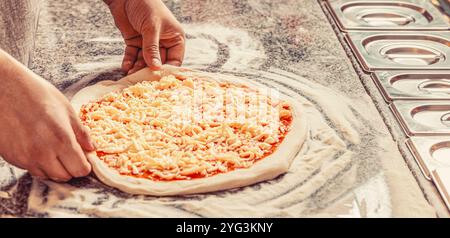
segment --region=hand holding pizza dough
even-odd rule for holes
[[[80,123],[74,111],[66,98],[54,87],[43,79],[26,68],[4,52],[0,50],[0,70],[1,80],[0,89],[2,93],[0,97],[0,106],[2,110],[0,128],[0,154],[7,162],[27,170],[34,176],[52,179],[58,181],[66,181],[74,177],[86,176],[90,172],[91,168],[82,150],[91,152],[94,148],[85,129]]]
[[[121,32],[126,44],[125,53],[122,64],[122,70],[131,74],[143,68],[147,65],[153,69],[159,69],[162,64],[168,64],[176,66],[180,66],[184,58],[185,38],[184,33],[180,24],[161,0],[105,0],[109,7],[114,18],[116,25]]]

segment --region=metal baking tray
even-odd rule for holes
[[[345,38],[360,63],[365,71],[371,72],[375,70],[409,70],[413,69],[420,70],[426,69],[433,70],[446,70],[450,69],[450,38],[450,32],[378,32],[351,32],[345,33]]]
[[[412,137],[407,140],[406,144],[419,166],[423,174],[428,180],[432,180],[438,189],[448,208],[450,209],[450,159],[450,137],[437,137]]]
[[[438,168],[432,172],[432,178],[442,197],[449,210],[450,208],[450,168]]]
[[[443,101],[421,100],[414,101],[400,100],[396,100],[389,106],[402,127],[405,133],[410,136],[421,135],[450,135],[450,101]]]
[[[446,71],[377,71],[372,74],[372,78],[387,102],[390,102],[394,100],[450,100],[450,70]]]
[[[432,171],[438,168],[450,168],[450,136],[428,136],[424,137],[418,136],[420,137],[413,137],[409,138],[406,142],[407,146],[413,155],[421,170],[426,178],[430,180]]]
[[[351,0],[328,0],[326,5],[341,31],[356,30],[413,30],[415,31],[424,30],[428,31],[433,30],[450,30],[450,25],[442,15],[429,1],[421,0],[399,0],[395,1],[383,0],[367,0],[363,1]]]

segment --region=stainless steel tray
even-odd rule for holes
[[[450,69],[450,32],[385,32],[376,31],[378,32],[351,32],[345,33],[346,40],[352,49],[365,71],[371,72],[375,70],[409,70],[413,69],[420,70],[425,69],[442,70],[446,70]]]
[[[408,139],[406,143],[413,156],[417,162],[424,175],[427,179],[431,179],[431,172],[437,168],[450,168],[450,136],[432,136],[422,137],[418,137],[412,137]]]
[[[437,137],[412,137],[408,139],[406,143],[418,164],[422,172],[427,179],[434,182],[446,204],[450,208],[450,198],[449,194],[450,190],[450,137]]]
[[[402,127],[405,133],[410,136],[419,135],[450,135],[450,102],[443,101],[421,100],[414,101],[396,100],[389,106]]]
[[[371,75],[372,77],[383,96],[386,101],[390,102],[394,100],[450,100],[450,70],[448,71],[377,71]]]
[[[432,172],[432,178],[442,197],[449,210],[450,208],[450,168],[438,168]]]
[[[428,1],[422,0],[399,0],[395,1],[383,0],[367,0],[363,1],[351,0],[327,0],[326,4],[337,24],[342,31],[355,30],[417,30],[450,30],[450,24],[443,18],[441,13]]]

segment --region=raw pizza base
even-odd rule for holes
[[[292,161],[300,150],[306,138],[308,129],[306,120],[300,103],[280,94],[280,99],[290,103],[293,113],[293,118],[290,131],[288,132],[283,141],[272,154],[258,161],[248,168],[238,169],[225,173],[220,173],[210,177],[187,180],[165,181],[154,181],[142,178],[137,178],[120,174],[117,170],[111,168],[98,157],[95,152],[87,153],[87,157],[92,166],[94,172],[101,181],[106,184],[128,193],[161,196],[181,195],[210,192],[241,187],[272,179],[288,171]],[[159,80],[162,76],[171,74],[176,75],[209,77],[215,80],[224,80],[255,88],[264,86],[246,82],[244,79],[224,75],[201,72],[188,69],[169,66],[164,66],[160,71],[152,71],[147,68],[141,70],[133,74],[116,81],[103,81],[91,86],[86,87],[82,89],[72,97],[71,103],[78,114],[82,105],[96,100],[110,92],[120,90],[142,81],[148,81]]]

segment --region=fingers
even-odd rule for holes
[[[185,47],[184,39],[182,38],[181,38],[176,45],[172,46],[171,47],[167,49],[167,57],[166,64],[168,64],[176,66],[181,66],[182,62],[183,62]]]
[[[71,125],[75,136],[69,134],[66,142],[62,148],[64,151],[60,152],[58,157],[60,161],[68,172],[74,177],[81,177],[85,176],[89,174],[91,170],[91,166],[87,160],[84,151],[94,151],[95,147],[93,143],[90,138],[88,130],[83,126],[78,118],[77,118],[75,113],[72,113],[70,117]]]
[[[129,72],[129,70],[133,68],[133,66],[136,61],[138,56],[139,48],[132,46],[126,46],[124,54],[123,62],[122,63],[122,67],[121,67],[124,72]]]
[[[72,128],[74,133],[68,133],[66,138],[57,153],[59,162],[67,173],[72,177],[81,177],[85,176],[89,174],[91,170],[91,166],[88,162],[83,150],[90,151],[96,150],[89,138],[89,134],[82,124],[77,120],[72,119]]]
[[[57,158],[53,157],[48,159],[42,160],[46,162],[40,164],[39,170],[40,169],[44,174],[45,172],[45,177],[47,177],[55,181],[62,182],[69,181],[72,177],[69,173]]]
[[[83,150],[88,151],[93,151],[96,149],[95,148],[94,144],[90,138],[89,133],[85,127],[78,122],[76,126],[73,126],[74,133],[77,141]]]
[[[91,166],[87,160],[85,155],[79,144],[75,141],[68,144],[65,149],[65,152],[58,157],[59,161],[60,161],[68,173],[73,177],[83,177],[89,174],[91,170]]]
[[[160,55],[162,64],[166,64],[167,58],[167,49],[163,47],[160,47]]]
[[[138,56],[136,61],[133,66],[128,72],[128,74],[132,74],[146,67],[147,65],[144,59],[142,50],[139,50]],[[162,64],[165,64],[166,60],[166,57],[167,49],[160,47],[159,53],[160,51],[160,57]]]
[[[48,178],[44,171],[43,171],[39,168],[34,168],[28,172],[32,175],[31,176],[41,179],[46,179]]]
[[[36,156],[36,162],[37,166],[32,166],[30,170],[39,177],[46,177],[59,182],[64,182],[69,180],[73,177],[82,177],[88,175],[91,170],[91,166],[88,162],[86,157],[84,154],[83,149],[91,151],[96,149],[90,140],[88,132],[84,127],[76,116],[76,114],[69,110],[70,125],[69,123],[56,126],[54,130],[58,131],[57,141],[53,141],[52,143],[46,146],[56,149],[53,153],[49,151],[45,152],[43,151]],[[37,168],[41,171],[35,169]]]
[[[157,70],[161,68],[162,62],[160,57],[159,44],[159,30],[152,28],[148,28],[148,29],[142,32],[143,40],[143,46],[142,48],[143,52],[143,56],[146,63],[152,70]]]
[[[143,51],[141,50],[139,50],[136,61],[133,66],[128,72],[128,74],[131,74],[147,66],[146,65],[143,55]]]
[[[77,118],[75,113],[73,113],[70,117],[72,129],[75,135],[76,140],[83,150],[88,151],[93,151],[95,150],[95,146],[90,137],[88,130],[83,126],[78,118]]]

